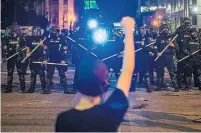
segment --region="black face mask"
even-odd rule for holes
[[[169,29],[166,28],[162,30],[161,33],[162,35],[167,36],[170,34]]]
[[[13,38],[17,37],[17,35],[14,31],[12,34],[11,32],[11,37]]]
[[[50,36],[51,38],[56,39],[58,37],[57,34],[58,33],[51,33]]]
[[[187,24],[188,25],[184,25],[184,30],[187,32],[189,32],[191,28],[191,25]]]

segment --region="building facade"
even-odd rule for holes
[[[187,17],[191,19],[192,21],[192,25],[193,25],[198,28],[201,28],[201,0],[166,0],[166,14],[168,18],[172,20],[174,25],[174,29],[175,29],[181,25],[181,22],[184,17]]]
[[[36,13],[40,15],[46,16],[51,26],[59,26],[59,28],[64,29],[68,29],[72,26],[73,26],[76,20],[76,17],[74,9],[74,0],[39,0],[41,1],[36,1],[35,4]]]

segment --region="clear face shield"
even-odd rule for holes
[[[12,37],[17,37],[17,33],[13,31],[11,34]]]
[[[32,32],[32,36],[40,36],[40,30],[38,29],[33,29]]]
[[[189,23],[185,23],[184,26],[184,30],[187,32],[189,32],[191,28],[191,24]]]

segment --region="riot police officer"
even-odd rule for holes
[[[68,47],[66,41],[63,36],[62,37],[59,33],[60,31],[58,27],[54,26],[52,27],[51,27],[49,36],[48,37],[44,42],[46,49],[47,47],[48,55],[48,62],[55,63],[67,64],[67,59]],[[47,65],[47,92],[50,93],[52,92],[50,91],[53,86],[53,82],[52,81],[55,69],[56,67],[58,70],[60,78],[60,82],[63,86],[64,88],[64,92],[65,94],[69,93],[73,93],[74,92],[69,92],[68,89],[67,79],[65,73],[67,70],[67,66],[61,66],[51,65]]]
[[[46,88],[46,81],[45,70],[45,66],[41,64],[37,64],[33,63],[38,61],[41,62],[47,60],[47,56],[45,50],[44,52],[43,43],[44,38],[41,36],[40,31],[41,33],[41,28],[37,26],[34,26],[32,29],[32,36],[28,36],[27,39],[27,45],[29,49],[28,52],[29,50],[28,56],[30,56],[30,63],[29,68],[30,66],[31,74],[30,87],[28,92],[31,93],[33,93],[35,90],[36,81],[36,77],[39,73],[42,89],[44,94],[48,92]],[[35,51],[31,54],[33,55],[29,55],[30,52],[34,50],[35,49]],[[38,45],[42,45],[37,48],[36,48]]]
[[[177,41],[177,43],[179,47],[179,53],[178,51],[177,56],[178,60],[179,60],[186,56],[190,54],[189,43],[190,38],[191,40],[190,33],[191,27],[191,23],[189,18],[184,18],[183,22],[183,26],[184,27],[180,28],[180,31],[175,33],[178,34]],[[182,81],[184,81],[185,88],[183,89],[188,90],[191,88],[191,77],[190,73],[186,71],[190,66],[188,59],[187,59],[183,61],[179,63],[178,62],[177,69],[177,77],[179,88],[183,86],[181,86]]]
[[[137,79],[138,74],[139,72],[139,82],[143,82],[143,78],[144,80],[144,84],[147,91],[147,92],[151,92],[153,91],[150,85],[149,72],[149,66],[150,62],[149,53],[149,47],[146,47],[147,43],[148,44],[145,40],[146,39],[145,36],[146,35],[145,32],[144,27],[141,26],[139,29],[139,30],[135,38],[135,44],[136,50],[140,48],[142,48],[142,50],[136,53],[136,61],[135,65],[136,63],[135,71],[133,75],[132,84],[131,90],[129,91],[134,91],[135,89],[135,87]]]
[[[189,30],[188,26],[189,27],[188,25],[190,25],[191,21],[189,18],[185,17],[185,19],[184,17],[181,23],[181,26],[177,28],[174,34],[174,35],[178,35],[177,39],[176,40],[177,45],[180,46],[180,44],[183,40],[184,42],[184,35],[186,38],[185,40],[190,39],[187,37],[189,33],[190,28]],[[185,83],[184,69],[182,63],[178,63],[177,66],[177,78],[178,86],[179,88],[183,88],[183,86]],[[177,52],[176,50],[176,56],[178,60],[182,58],[183,58],[184,54],[183,56],[182,52],[180,52],[180,48]]]
[[[26,43],[24,39],[20,34],[21,34],[21,27],[16,24],[14,24],[10,26],[9,25],[8,29],[7,29],[10,36],[7,38],[6,45],[6,56],[7,58],[13,55],[18,52],[20,53],[18,54],[12,58],[7,61],[7,71],[8,69],[7,78],[7,85],[8,85],[6,89],[5,88],[5,93],[11,93],[12,91],[13,74],[14,72],[15,66],[17,67],[17,71],[19,76],[21,92],[22,90],[23,94],[25,91],[25,70],[25,65],[22,63],[21,62],[26,55],[25,52],[26,47]]]
[[[191,56],[190,56],[189,60],[187,60],[189,65],[189,69],[186,69],[185,72],[189,74],[186,75],[190,75],[189,76],[193,74],[194,76],[194,82],[196,87],[199,87],[200,91],[201,89],[201,66],[200,68],[201,64],[201,56],[200,54],[201,52],[199,52],[195,54]],[[189,49],[190,55],[196,51],[199,50],[201,50],[201,42],[200,42],[198,33],[195,28],[192,28],[190,32]],[[189,84],[191,83],[189,80]]]
[[[161,57],[157,60],[156,64],[157,80],[157,91],[161,90],[162,85],[162,81],[164,74],[164,68],[167,67],[170,77],[172,83],[175,91],[176,92],[180,91],[177,85],[175,72],[175,68],[174,61],[173,57],[176,46],[173,43],[169,44],[171,39],[171,36],[169,28],[167,24],[162,24],[160,28],[160,34],[157,38],[155,45],[156,50],[155,53],[156,54]],[[169,45],[169,46],[162,55],[160,52],[162,52],[167,45]]]
[[[150,50],[149,53],[150,59],[150,63],[149,74],[150,82],[151,84],[155,84],[154,78],[155,64],[155,60],[154,62],[155,57],[153,51],[152,53],[153,47],[155,45],[151,45],[150,47],[149,45]],[[155,42],[157,37],[157,33],[155,32],[153,28],[149,28],[146,32],[146,41],[148,44],[153,43]]]

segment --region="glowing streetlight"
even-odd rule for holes
[[[94,29],[97,28],[98,24],[97,20],[93,19],[92,19],[88,21],[88,26],[90,29]]]
[[[198,7],[196,6],[192,8],[193,13],[197,13],[198,11]]]

